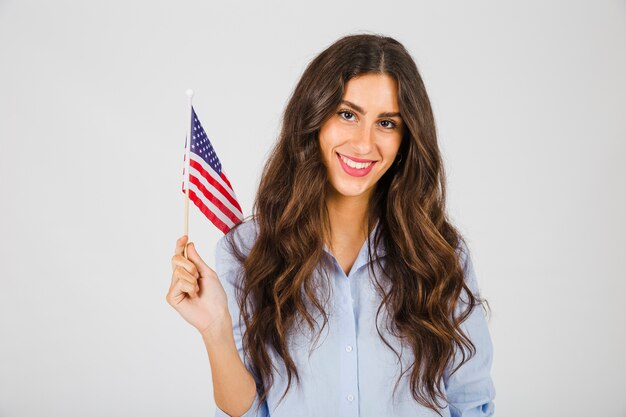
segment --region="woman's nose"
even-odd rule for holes
[[[364,124],[358,128],[354,135],[352,139],[352,146],[356,153],[363,155],[367,155],[371,151],[373,144],[374,139],[372,136],[373,132],[370,126]]]

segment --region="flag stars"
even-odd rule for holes
[[[220,175],[222,169],[221,164],[214,150],[206,133],[194,112],[193,117],[194,122],[193,125],[194,134],[192,136],[191,147],[193,150],[194,154],[201,158],[208,165]]]

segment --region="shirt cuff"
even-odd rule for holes
[[[259,401],[259,396],[256,392],[254,400],[251,406],[250,407],[241,417],[253,417],[257,415],[256,412],[256,408]],[[219,408],[216,403],[216,410],[215,417],[233,417],[228,414]]]

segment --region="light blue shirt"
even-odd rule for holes
[[[385,247],[375,248],[373,243],[374,229],[358,254],[348,276],[325,245],[323,263],[331,278],[331,293],[328,310],[329,321],[316,343],[314,336],[305,324],[289,341],[289,348],[301,378],[301,386],[294,380],[285,398],[279,402],[287,384],[285,368],[279,356],[269,349],[274,364],[278,369],[268,396],[257,414],[258,394],[244,417],[380,417],[397,416],[401,417],[438,416],[435,412],[417,403],[411,395],[408,375],[411,371],[404,374],[393,399],[392,393],[400,371],[399,359],[380,338],[375,326],[376,312],[381,300],[370,278],[367,244],[371,245],[372,257],[380,256],[383,267],[385,260]],[[444,417],[457,417],[492,416],[494,411],[495,388],[490,375],[493,348],[483,309],[478,306],[461,326],[476,347],[476,354],[450,377],[446,369],[443,382],[449,405],[443,411]],[[242,336],[244,329],[239,320],[239,310],[235,298],[235,280],[239,266],[228,250],[224,236],[216,245],[216,272],[226,292],[233,323],[234,339],[242,361],[251,369],[244,357],[242,347]],[[402,357],[402,369],[406,370],[412,362],[413,352],[387,331],[384,322],[384,308],[379,317],[379,330]],[[244,253],[248,253],[256,237],[256,223],[252,220],[244,223],[236,231],[236,242],[243,242]],[[478,295],[477,281],[469,252],[465,246],[461,253],[464,261],[465,278],[472,292]],[[216,417],[229,417],[224,411],[216,407]],[[314,309],[309,309],[312,315],[322,323],[319,313]],[[374,268],[378,277],[382,276],[374,260]],[[456,364],[461,360],[457,351]],[[321,279],[319,272],[315,277]]]

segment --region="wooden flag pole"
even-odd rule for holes
[[[186,152],[185,179],[185,207],[184,230],[184,234],[188,236],[188,228],[189,206],[189,178],[190,174],[189,170],[190,166],[190,151],[192,136],[193,117],[192,100],[194,94],[193,90],[189,89],[186,92],[189,99],[189,114],[188,125],[189,127],[187,144],[185,152]],[[185,245],[184,250],[184,257],[188,260],[187,253],[187,245]]]

